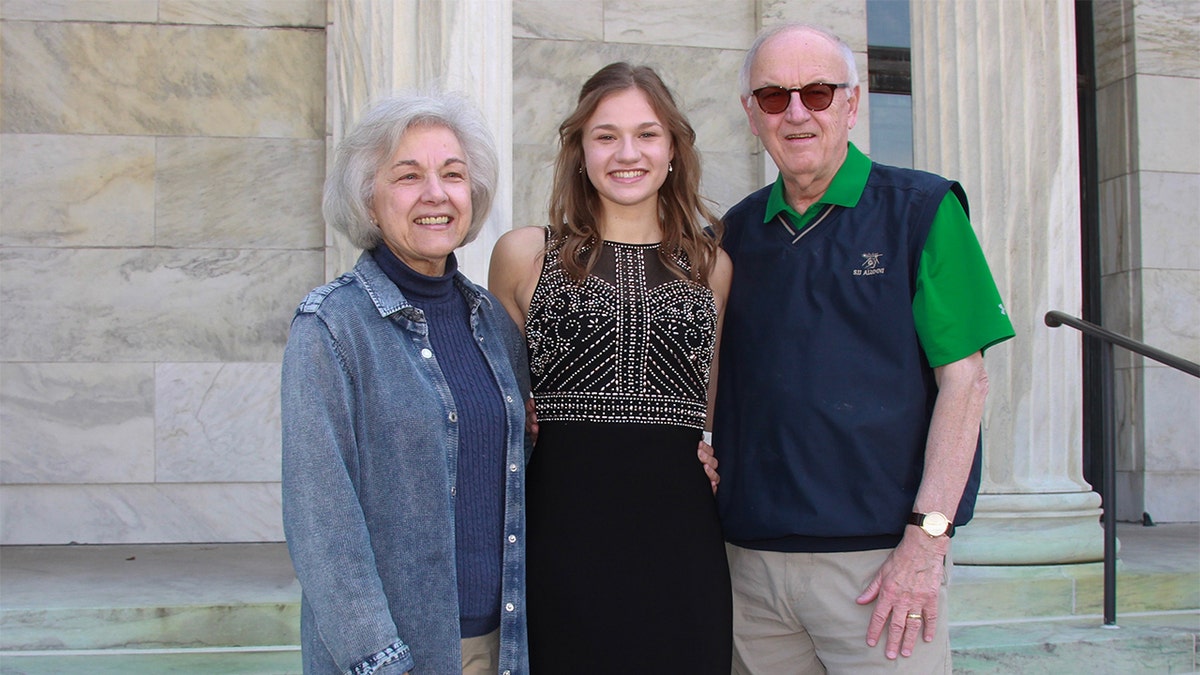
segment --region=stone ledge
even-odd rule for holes
[[[1100,618],[1076,618],[1060,621],[1018,621],[1003,623],[952,626],[953,670],[956,675],[972,675],[1020,673],[1024,675],[1059,675],[1065,673],[1195,673],[1200,665],[1197,660],[1197,641],[1200,636],[1200,612],[1132,616],[1122,619],[1118,616],[1118,628],[1105,628]]]

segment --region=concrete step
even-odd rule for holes
[[[980,567],[958,565],[953,568],[951,583],[951,623],[1016,620],[1078,616],[1102,616],[1104,606],[1103,567],[1101,563],[1071,565],[1007,567],[994,566]],[[1200,610],[1200,570],[1172,569],[1147,569],[1121,560],[1117,566],[1117,617],[1130,613]]]
[[[262,675],[299,672],[299,591],[284,544],[227,544],[219,545],[0,547],[0,675],[78,672],[93,674],[184,673]],[[1035,567],[955,567],[952,580],[951,635],[956,673],[1087,673],[1197,673],[1197,643],[1200,639],[1200,524],[1147,528],[1123,525],[1121,561],[1118,567],[1118,629],[1102,628],[1103,569],[1100,564]]]
[[[0,675],[60,675],[64,673],[84,673],[88,675],[146,675],[157,674],[220,675],[299,675],[303,670],[298,646],[284,649],[260,651],[229,649],[222,650],[202,649],[167,650],[81,650],[34,652],[0,652]]]
[[[1200,524],[1145,526],[1123,523],[1117,528],[1121,547],[1117,569],[1117,627],[1103,626],[1103,565],[1099,563],[1037,567],[954,566],[951,582],[951,637],[955,674],[1028,673],[1105,675],[1112,674],[1129,675],[1198,672],[1197,643],[1200,639]]]
[[[1195,674],[1198,670],[1196,642],[1200,635],[1200,612],[1131,614],[1118,621],[1117,627],[1105,627],[1100,617],[952,625],[953,668],[955,675],[980,675],[1020,673],[1024,675],[1126,675]]]
[[[1049,566],[955,566],[952,578],[952,622],[989,621],[1104,614],[1103,563]],[[1200,523],[1169,524],[1150,527],[1123,523],[1118,525],[1119,557],[1117,565],[1117,617],[1130,613],[1155,612],[1200,609]]]
[[[299,591],[284,544],[239,544],[227,545],[0,547],[0,659],[8,652],[55,651],[69,650],[278,647],[299,645]]]

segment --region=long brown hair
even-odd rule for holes
[[[674,151],[673,168],[657,193],[663,238],[658,255],[666,266],[680,277],[706,284],[717,257],[721,225],[699,194],[701,163],[695,144],[695,132],[676,104],[669,90],[654,70],[617,61],[597,71],[581,88],[576,108],[559,126],[560,149],[556,160],[549,212],[552,246],[561,248],[559,259],[563,270],[574,280],[583,281],[599,259],[601,238],[598,219],[602,206],[599,194],[586,174],[579,171],[584,164],[583,136],[584,126],[606,96],[634,87],[643,92],[671,137]],[[678,261],[680,252],[687,259],[690,270],[682,267]],[[704,232],[706,226],[711,228],[711,235]]]

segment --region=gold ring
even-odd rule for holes
[[[907,616],[908,619],[923,620],[923,615],[919,613],[909,613]]]

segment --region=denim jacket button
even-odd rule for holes
[[[511,602],[506,604],[506,610],[509,612],[513,612],[515,609],[515,605]]]
[[[420,353],[423,358],[427,359],[432,358],[433,354],[431,350],[427,348],[423,348]]]
[[[510,534],[508,537],[508,541],[511,543],[515,543],[517,539],[515,535]]]
[[[510,464],[509,468],[510,472],[516,472],[518,469],[518,465],[514,463]]]
[[[449,421],[453,423],[457,421],[457,412],[453,411],[449,413],[448,417]]]
[[[513,400],[512,396],[511,395],[505,397],[507,402],[511,403]]]

